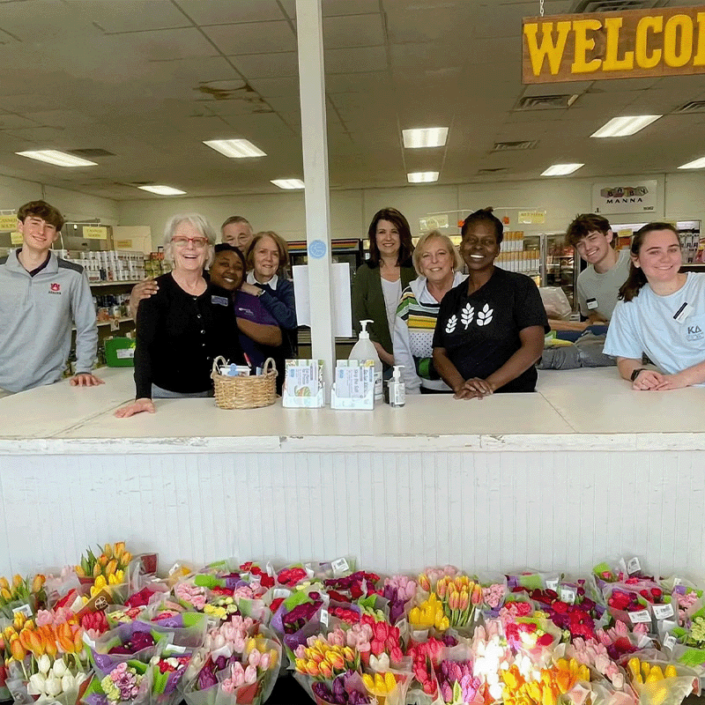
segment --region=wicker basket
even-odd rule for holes
[[[277,373],[275,363],[271,357],[267,359],[263,368],[263,374],[258,376],[239,376],[233,377],[221,375],[219,371],[220,365],[228,365],[227,361],[222,356],[214,359],[212,374],[214,385],[216,405],[222,409],[245,409],[263,407],[274,404],[276,399],[276,383]]]

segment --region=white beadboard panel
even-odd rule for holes
[[[704,530],[705,504],[705,451],[617,452],[411,452],[407,453],[355,452],[349,447],[337,453],[231,453],[68,456],[6,456],[0,466],[0,574],[24,573],[76,562],[85,548],[124,538],[134,551],[157,550],[164,570],[178,559],[202,563],[224,557],[273,559],[277,562],[354,556],[364,567],[383,572],[416,571],[428,565],[452,563],[470,571],[508,571],[526,567],[586,572],[601,559],[621,554],[640,555],[651,570],[665,575],[675,570],[705,575]]]

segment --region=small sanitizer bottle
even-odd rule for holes
[[[401,380],[400,369],[404,366],[400,365],[395,365],[394,367],[392,379],[389,383],[389,402],[390,406],[398,408],[405,406],[405,383]]]

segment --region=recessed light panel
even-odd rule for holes
[[[591,137],[598,138],[618,137],[629,136],[634,134],[660,118],[662,115],[642,115],[640,116],[625,116],[613,118],[609,121],[601,128],[591,135]]]
[[[698,169],[705,168],[705,157],[703,157],[690,162],[685,164],[678,167],[680,169]]]
[[[17,152],[16,154],[58,166],[65,167],[74,167],[93,166],[98,164],[95,162],[80,158],[73,155],[56,150],[38,150],[36,151],[27,151]]]
[[[219,152],[225,156],[231,158],[242,158],[263,157],[267,154],[246,139],[231,139],[229,140],[216,140],[204,141],[204,144]]]
[[[138,186],[139,189],[160,195],[168,196],[173,195],[182,195],[187,192],[168,186],[164,185],[146,185],[144,186]]]
[[[439,177],[439,172],[414,172],[407,174],[408,182],[411,183],[428,183],[437,181]]]
[[[448,127],[435,127],[431,128],[407,129],[402,131],[404,148],[425,148],[440,147],[445,145],[447,140],[448,131]]]
[[[290,190],[297,189],[301,189],[305,188],[304,182],[298,179],[278,179],[276,180],[271,180],[271,184],[272,183],[282,189]]]
[[[553,165],[540,174],[543,176],[563,176],[571,174],[583,166],[585,164],[577,163],[570,163],[566,164],[557,164]]]

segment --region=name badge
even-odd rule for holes
[[[212,295],[211,300],[212,304],[217,305],[225,306],[229,306],[230,302],[228,298],[216,295]]]
[[[680,308],[676,312],[673,316],[674,320],[680,323],[686,320],[693,310],[693,308],[688,302],[684,302]]]
[[[598,308],[598,303],[596,299],[594,298],[590,298],[586,300],[586,304],[588,309],[593,310]]]

